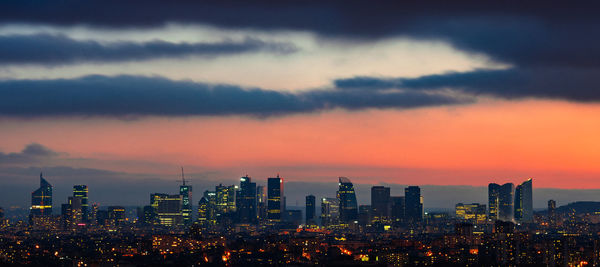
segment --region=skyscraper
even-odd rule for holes
[[[89,216],[88,195],[88,189],[87,185],[74,185],[73,190],[73,197],[80,197],[81,199],[81,215],[82,219],[85,223],[89,221]]]
[[[182,195],[172,195],[156,193],[151,195],[151,205],[155,212],[158,219],[158,224],[166,226],[177,226],[183,224],[182,205]]]
[[[279,173],[276,178],[268,178],[267,187],[268,194],[267,213],[267,218],[276,222],[281,221],[282,217],[283,205],[284,188],[283,187],[283,179],[279,177]]]
[[[529,223],[533,222],[533,215],[532,192],[532,180],[531,178],[517,186],[515,190],[515,194],[514,211],[515,221],[519,223]]]
[[[37,216],[47,216],[52,214],[52,185],[43,178],[42,173],[40,173],[40,187],[31,194],[31,200],[30,217]]]
[[[266,193],[265,188],[264,186],[257,186],[257,208],[258,218],[261,219],[266,219],[267,215],[267,197]]]
[[[371,217],[372,221],[385,221],[389,220],[390,214],[390,188],[382,186],[373,186],[371,189]]]
[[[315,225],[315,217],[316,209],[315,204],[316,206],[316,200],[315,196],[311,195],[307,195],[309,196],[306,196],[306,213],[305,211],[306,217],[306,225]]]
[[[401,196],[392,196],[394,197],[390,197],[391,207],[391,218],[393,222],[403,222],[405,219],[405,197]]]
[[[551,227],[554,227],[556,224],[556,201],[552,200],[549,200],[548,203],[548,221]]]
[[[416,186],[410,186],[405,189],[405,217],[408,222],[413,223],[417,223],[422,222],[423,218],[423,204],[420,189],[420,187]]]
[[[238,201],[239,205],[238,208],[239,222],[244,223],[257,223],[257,194],[256,183],[252,182],[250,177],[247,175],[240,178],[240,186],[239,197]]]
[[[514,186],[512,183],[508,183],[501,185],[494,183],[490,183],[488,187],[489,207],[489,216],[488,216],[490,220],[513,221],[514,217],[514,198],[513,196]]]
[[[182,200],[182,204],[181,208],[182,212],[183,220],[184,225],[190,225],[193,221],[193,213],[192,190],[192,186],[190,185],[186,185],[186,181],[184,176],[183,167],[181,168],[182,174],[182,185],[180,185],[180,188],[179,193],[181,196]]]
[[[486,210],[486,205],[482,205],[478,203],[467,204],[459,203],[455,206],[456,219],[465,220],[475,224],[482,224],[487,221]]]
[[[340,204],[340,223],[349,223],[358,220],[358,207],[355,192],[353,185],[349,179],[345,177],[339,177],[339,187],[338,196]]]
[[[321,203],[321,226],[328,226],[335,225],[339,224],[340,212],[340,205],[339,198],[322,198]]]
[[[216,217],[222,217],[228,214],[232,213],[236,211],[236,186],[233,185],[229,186],[224,186],[221,184],[215,187],[216,201]]]

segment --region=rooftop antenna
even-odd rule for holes
[[[183,167],[181,167],[181,174],[183,186],[185,186],[185,182],[184,173]]]

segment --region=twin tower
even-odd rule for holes
[[[532,184],[532,179],[529,179],[522,183],[515,188],[512,183],[508,183],[501,185],[494,183],[489,184],[488,188],[489,204],[489,219],[494,220],[508,221],[520,223],[529,223],[533,222]]]

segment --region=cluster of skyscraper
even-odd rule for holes
[[[515,188],[512,183],[508,183],[501,185],[492,182],[488,186],[489,209],[486,216],[486,206],[478,203],[466,204],[461,203],[457,204],[455,210],[457,218],[471,221],[478,224],[483,223],[487,220],[512,222],[521,223],[529,223],[533,222],[532,180],[528,179]]]

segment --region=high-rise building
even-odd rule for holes
[[[240,187],[238,203],[239,203],[238,209],[239,223],[251,223],[253,224],[257,222],[257,194],[256,183],[251,182],[251,178],[247,175],[240,178]]]
[[[314,225],[316,224],[315,220],[316,206],[316,199],[314,195],[310,195],[306,196],[306,208],[305,206],[306,212],[305,211],[306,216],[306,220],[305,221],[306,225]]]
[[[156,223],[157,219],[157,217],[154,209],[151,205],[147,205],[143,207],[142,216],[143,217],[139,219],[141,220],[143,225],[152,225]]]
[[[114,225],[120,225],[124,223],[125,221],[126,216],[125,208],[121,206],[109,206],[108,209],[108,221]]]
[[[548,221],[551,227],[554,227],[556,224],[557,219],[556,216],[556,201],[552,200],[549,200],[548,203]]]
[[[224,186],[221,184],[215,187],[216,212],[216,217],[223,217],[227,214],[230,214],[236,211],[236,197],[237,193],[236,190],[236,186],[233,185],[229,186]]]
[[[217,216],[216,192],[214,191],[210,191],[206,190],[204,193],[204,197],[202,197],[206,199],[206,215],[207,220],[210,225],[214,225],[216,224]]]
[[[423,221],[423,200],[421,194],[420,187],[416,186],[410,186],[405,189],[405,217],[408,222],[413,223],[418,223]]]
[[[52,214],[52,185],[43,178],[42,173],[40,173],[40,187],[31,194],[31,200],[30,217],[37,216],[47,216]]]
[[[467,204],[457,203],[455,207],[456,218],[460,220],[464,220],[474,224],[482,224],[486,223],[487,219],[487,212],[486,205],[482,205],[478,203]]]
[[[266,193],[265,188],[264,186],[257,186],[257,208],[258,218],[262,220],[267,218],[267,197]]]
[[[192,186],[190,185],[186,185],[186,183],[183,172],[183,167],[182,170],[182,185],[180,185],[180,188],[179,193],[182,199],[182,206],[181,206],[183,221],[184,225],[190,225],[193,221],[193,217]]]
[[[338,225],[340,216],[340,205],[339,198],[321,198],[321,225],[324,226]]]
[[[380,222],[384,221],[388,221],[390,217],[390,188],[382,186],[373,186],[371,189],[371,220]]]
[[[285,210],[284,213],[285,214],[284,217],[285,220],[291,227],[296,228],[301,224],[302,220],[302,211],[300,210]]]
[[[283,178],[279,178],[279,173],[276,178],[268,178],[267,185],[268,194],[267,213],[267,219],[271,220],[276,222],[281,221],[282,217],[283,209],[283,201],[284,191],[283,182]]]
[[[165,226],[176,226],[183,225],[182,202],[182,195],[172,195],[156,193],[151,195],[151,204],[156,214],[159,224]]]
[[[344,177],[339,177],[339,189],[338,194],[340,209],[340,223],[350,223],[358,220],[358,206],[355,191],[352,183],[348,178]]]
[[[358,221],[360,226],[365,226],[371,223],[371,205],[359,205],[358,217]]]
[[[515,192],[514,213],[515,221],[519,223],[529,223],[533,222],[533,215],[532,192],[532,179],[527,180],[516,187]]]
[[[405,197],[401,196],[392,196],[394,197],[390,197],[391,207],[391,220],[394,222],[399,223],[404,221],[405,219]]]
[[[513,196],[514,186],[512,183],[508,183],[501,185],[494,183],[490,183],[488,187],[489,205],[489,214],[488,218],[491,220],[513,221],[514,217],[514,198]]]
[[[73,197],[80,197],[81,199],[81,215],[82,219],[85,223],[89,221],[89,216],[88,195],[88,189],[87,185],[74,185],[73,190]]]

